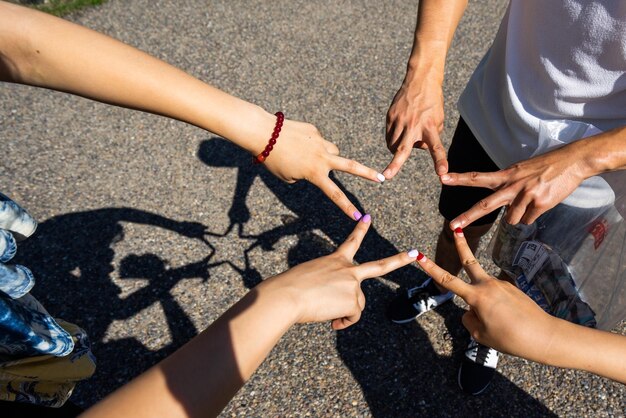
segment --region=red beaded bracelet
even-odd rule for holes
[[[275,127],[271,137],[267,145],[263,151],[255,157],[253,159],[253,163],[256,164],[263,163],[269,155],[277,141],[283,124],[284,118],[284,114],[281,112],[276,112],[275,115],[277,117]]]

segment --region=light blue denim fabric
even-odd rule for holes
[[[37,223],[24,209],[5,195],[0,194],[0,357],[7,359],[11,358],[15,359],[45,354],[57,356],[64,356],[70,353],[74,347],[74,343],[69,333],[58,324],[35,298],[28,294],[35,282],[33,275],[29,269],[23,266],[15,264],[5,264],[13,258],[17,250],[16,242],[32,235],[36,229]]]

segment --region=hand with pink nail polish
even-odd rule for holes
[[[400,253],[387,258],[358,265],[353,265],[353,259],[371,223],[371,216],[367,214],[360,219],[352,233],[334,253],[299,265],[283,273],[263,281],[196,337],[169,357],[85,412],[85,417],[131,416],[137,418],[160,416],[216,416],[260,365],[285,332],[295,323],[332,321],[332,327],[337,330],[347,328],[358,321],[365,306],[365,297],[360,286],[364,280],[377,277],[414,262],[418,254],[415,250]]]
[[[387,258],[358,265],[353,265],[353,259],[371,224],[371,215],[365,214],[357,224],[353,232],[334,253],[299,265],[263,283],[263,285],[270,286],[273,281],[277,281],[280,287],[286,289],[294,300],[294,310],[297,314],[296,322],[304,322],[332,320],[333,329],[343,329],[357,322],[365,305],[365,297],[360,288],[360,283],[364,280],[380,276],[415,261],[417,255],[415,251],[408,253],[404,252]]]

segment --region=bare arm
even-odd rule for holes
[[[552,316],[543,311],[537,304],[510,283],[498,280],[485,272],[475,259],[461,231],[457,229],[454,235],[458,253],[466,271],[471,280],[469,284],[443,270],[426,257],[418,257],[419,264],[438,284],[462,297],[470,305],[470,309],[463,317],[463,323],[477,341],[500,351],[545,364],[561,367],[584,370],[626,384],[626,336],[619,335],[574,324]]]
[[[103,102],[162,115],[192,124],[228,139],[255,155],[259,154],[267,144],[276,123],[276,117],[257,106],[225,93],[160,60],[121,42],[81,26],[20,6],[0,1],[0,80],[27,84],[67,92]],[[359,218],[357,210],[341,190],[328,176],[330,170],[340,170],[378,182],[384,181],[384,177],[372,169],[356,162],[340,157],[338,147],[324,139],[313,125],[285,119],[278,141],[264,165],[280,179],[289,182],[306,179],[317,186],[350,217]]]
[[[444,115],[442,85],[443,85],[445,60],[456,29],[467,5],[467,0],[421,0],[419,6],[413,48],[408,62],[406,76],[388,111],[386,133],[387,146],[394,155],[393,159],[383,173],[388,178],[395,176],[409,156],[413,147],[429,150],[431,154],[437,175],[445,174],[448,169],[446,153],[439,138],[439,134],[443,128]]]
[[[250,292],[196,338],[166,359],[86,412],[85,417],[101,417],[121,416],[144,417],[164,416],[173,417],[208,417],[217,415],[255,371],[289,327],[295,323],[332,320],[333,329],[343,329],[357,322],[365,305],[365,297],[359,285],[365,279],[379,276],[413,262],[418,252],[400,253],[391,257],[354,266],[352,260],[370,225],[369,215],[357,224],[351,236],[331,255],[307,262],[265,281]]]

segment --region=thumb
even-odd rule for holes
[[[469,332],[472,337],[478,341],[479,341],[481,334],[480,330],[481,330],[483,325],[481,321],[476,314],[474,310],[470,308],[470,310],[464,314],[462,318],[462,322],[465,327]]]

